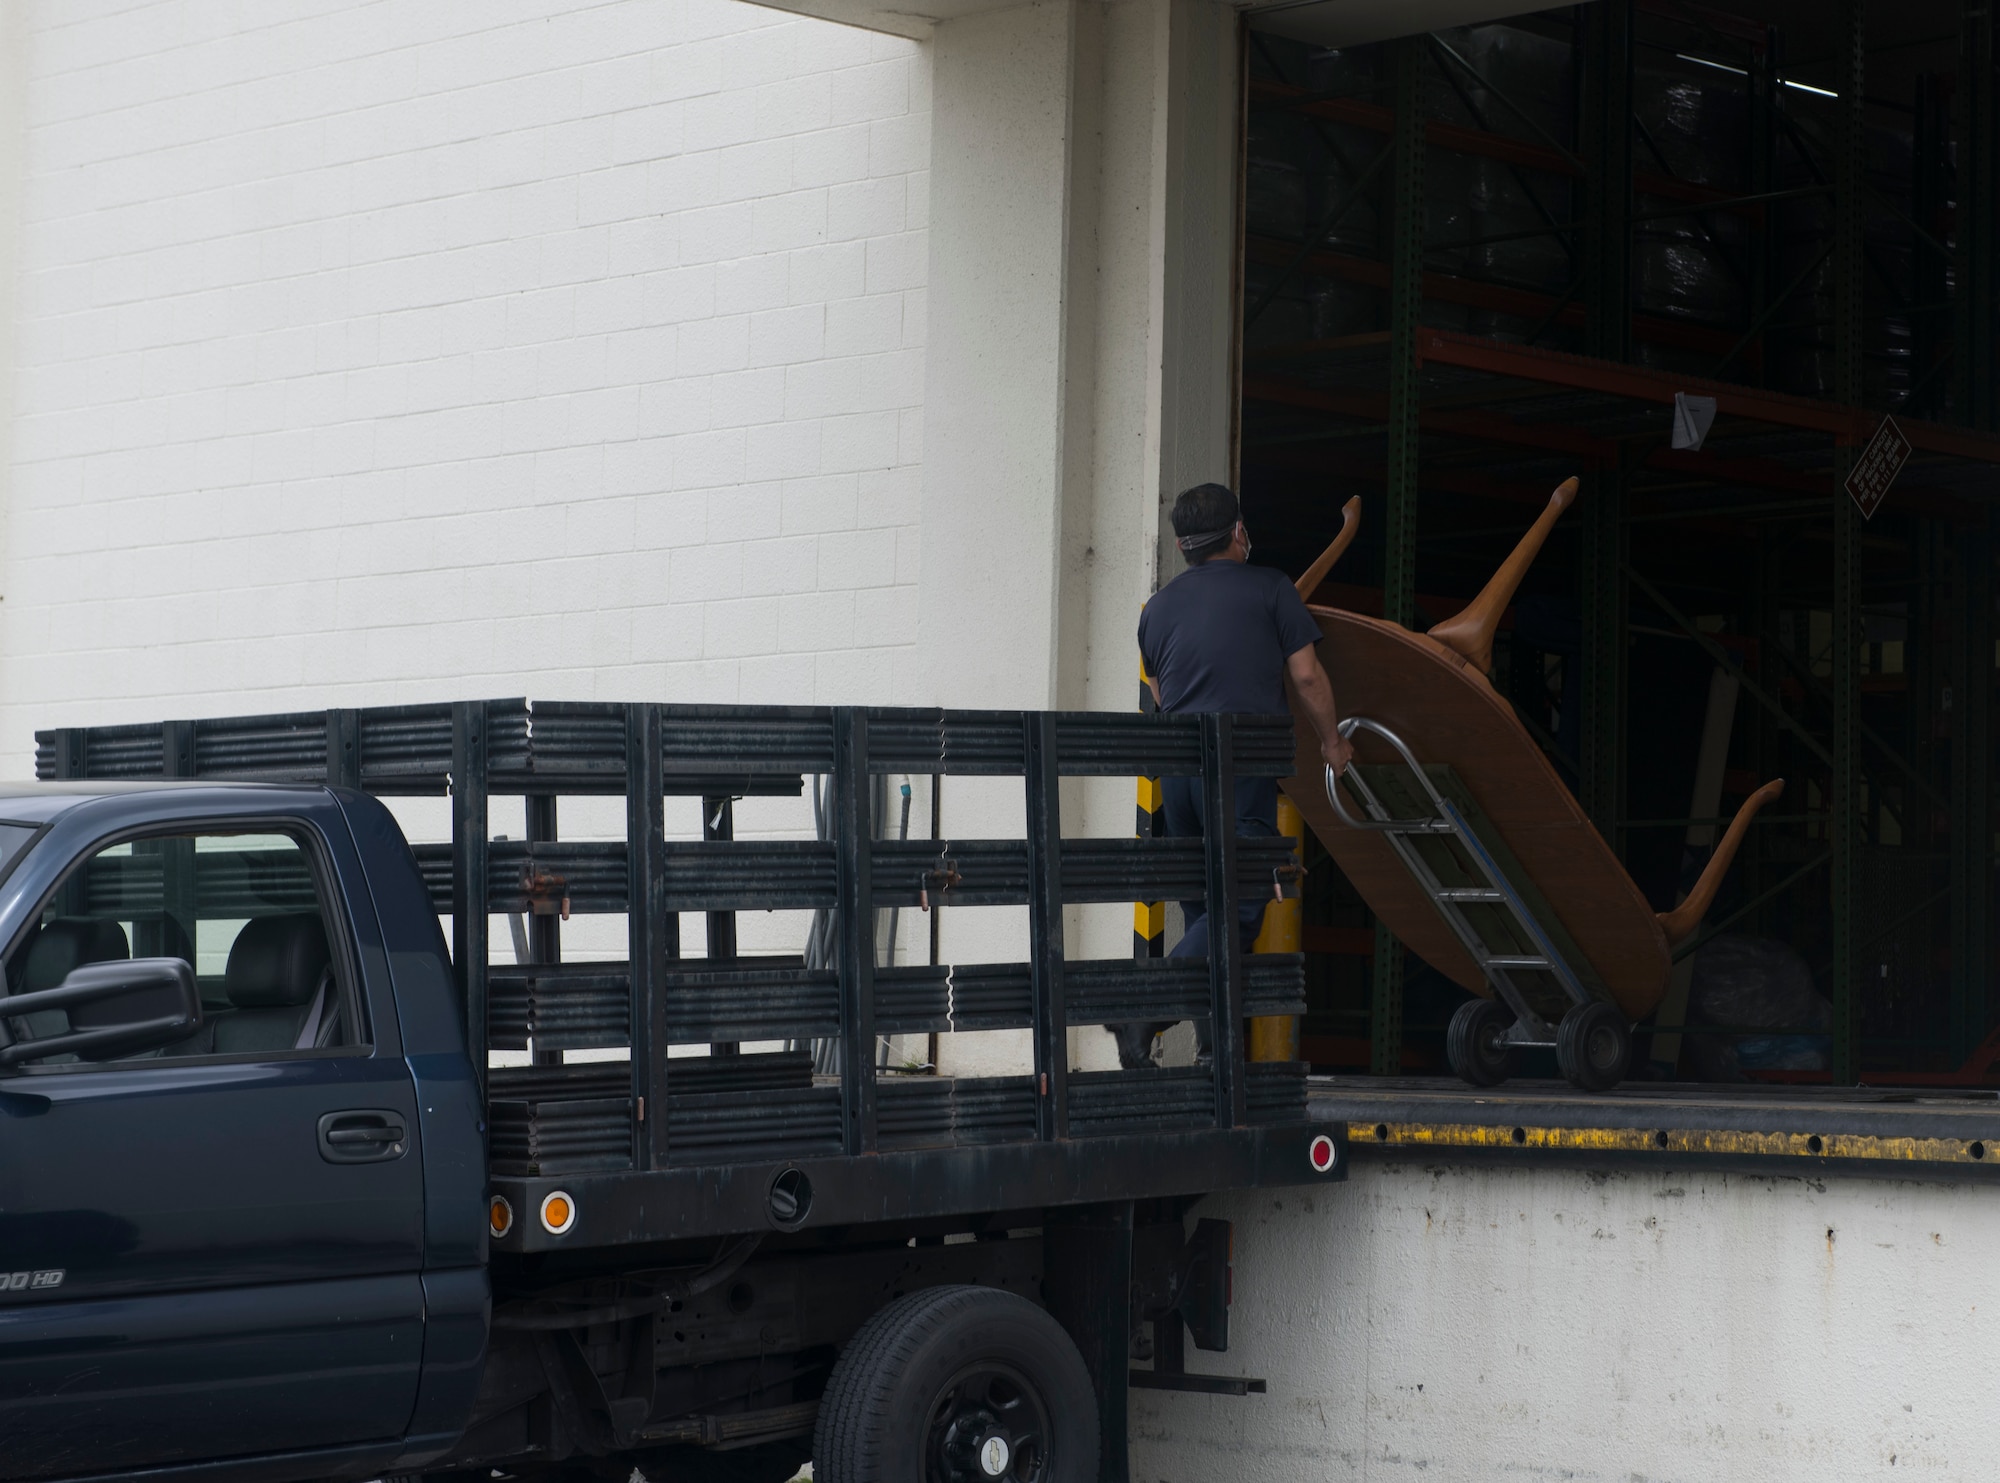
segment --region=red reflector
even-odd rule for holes
[[[1337,1159],[1337,1151],[1333,1141],[1328,1135],[1322,1134],[1314,1138],[1309,1149],[1309,1159],[1315,1172],[1326,1173],[1332,1169]]]

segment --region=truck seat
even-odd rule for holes
[[[330,954],[322,922],[317,913],[293,913],[250,919],[239,932],[229,951],[223,985],[232,1008],[215,1021],[213,1047],[215,1054],[284,1051],[328,1044],[336,1009]]]

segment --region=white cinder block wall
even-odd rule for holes
[[[485,694],[758,702],[896,701],[914,690],[930,69],[919,44],[722,0],[428,0],[421,5],[309,0],[18,3],[7,70],[26,86],[11,189],[18,202],[13,445],[0,582],[0,759],[25,772],[36,725]]]

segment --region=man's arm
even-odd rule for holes
[[[1338,718],[1331,684],[1313,646],[1309,644],[1288,655],[1286,666],[1296,696],[1318,734],[1322,758],[1337,774],[1345,769],[1353,755],[1353,746],[1338,733]]]

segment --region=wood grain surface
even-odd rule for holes
[[[1318,646],[1341,716],[1363,716],[1397,731],[1421,762],[1449,762],[1626,1015],[1635,1020],[1651,1013],[1665,993],[1671,964],[1667,941],[1655,913],[1546,758],[1484,676],[1442,643],[1388,622],[1337,609],[1311,607],[1324,635]],[[1483,974],[1380,835],[1343,826],[1325,797],[1318,742],[1308,720],[1298,721],[1298,775],[1283,784],[1307,822],[1373,910],[1412,951],[1470,991],[1491,997]],[[1386,744],[1364,732],[1352,738],[1363,763],[1398,761]]]

